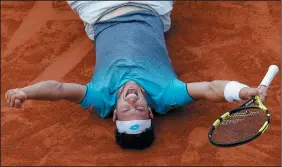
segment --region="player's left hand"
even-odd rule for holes
[[[267,95],[267,91],[268,91],[266,87],[264,86],[260,86],[257,88],[244,88],[240,90],[240,98],[243,100],[247,100],[253,97],[254,96],[258,96],[256,95],[260,96],[261,99],[264,104],[266,101]]]
[[[259,86],[258,89],[259,95],[262,100],[263,103],[266,103],[267,99],[267,94],[268,96],[267,91],[268,93],[268,88],[265,86]]]

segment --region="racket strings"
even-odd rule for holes
[[[260,111],[259,110],[253,111],[249,110],[245,110],[245,112],[239,112],[232,115],[231,117],[243,117],[252,116],[260,113]]]
[[[260,128],[262,127],[266,120],[266,115],[264,111],[260,109],[249,109],[245,110],[242,110],[238,112],[233,114],[229,117],[222,121],[216,128],[213,133],[212,137],[216,142],[221,143],[234,143],[240,141],[245,140],[252,137],[256,135]]]

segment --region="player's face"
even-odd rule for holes
[[[147,101],[145,97],[145,90],[139,86],[136,82],[130,81],[125,84],[125,85],[121,87],[118,93],[117,109],[115,111],[116,116],[117,116],[120,121],[137,120],[139,120],[150,119],[151,113],[152,115],[151,110],[148,106]]]

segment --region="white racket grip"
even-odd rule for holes
[[[275,76],[278,72],[279,70],[278,66],[274,65],[271,65],[268,70],[265,76],[260,84],[261,85],[265,85],[263,86],[269,87],[270,84]]]

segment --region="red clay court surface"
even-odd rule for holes
[[[1,18],[1,143],[1,165],[140,165],[184,165],[188,166],[197,165],[237,166],[250,165],[258,166],[263,165],[280,165],[280,130],[280,79],[280,71],[269,88],[269,96],[267,105],[272,113],[272,121],[268,130],[262,137],[247,145],[231,148],[218,148],[211,145],[208,140],[207,135],[211,123],[221,114],[238,105],[225,103],[215,104],[208,101],[199,101],[185,106],[181,109],[171,112],[165,116],[156,116],[154,123],[156,130],[157,137],[151,148],[142,151],[122,150],[114,141],[114,132],[115,125],[110,118],[104,119],[99,118],[97,114],[90,114],[79,106],[66,101],[52,102],[45,102],[29,101],[20,109],[8,108],[4,100],[4,94],[9,88],[23,87],[39,81],[51,79],[66,82],[87,83],[91,79],[95,62],[95,56],[92,42],[87,37],[82,23],[65,2],[1,2],[2,13]],[[167,45],[174,68],[182,81],[189,82],[218,79],[238,80],[251,86],[258,86],[270,63],[280,65],[280,2],[252,1],[247,2],[239,1],[227,1],[223,2],[176,2],[172,16],[172,24],[171,31],[166,34]]]

